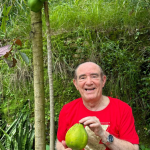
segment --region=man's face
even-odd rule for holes
[[[99,100],[101,100],[100,99],[102,95],[102,88],[104,87],[106,80],[106,76],[102,76],[104,77],[102,78],[101,79],[100,70],[99,66],[91,62],[86,62],[88,63],[81,64],[78,68],[76,73],[77,75],[77,79],[74,79],[73,81],[76,88],[80,92],[81,96],[84,101]]]

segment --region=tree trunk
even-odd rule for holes
[[[52,68],[52,59],[51,44],[50,28],[49,16],[48,9],[48,3],[49,2],[45,1],[44,5],[45,15],[46,23],[47,29],[46,27],[47,35],[47,43],[48,59],[48,69],[49,83],[49,87],[50,103],[50,150],[54,150],[54,140],[55,142],[54,135],[54,106],[53,91],[53,83]]]
[[[44,78],[43,61],[42,34],[42,26],[41,11],[37,13],[35,13],[31,11],[31,23],[32,29],[31,33],[32,39],[33,60],[34,74],[34,96],[35,104],[34,108],[35,116],[35,150],[44,150],[46,149],[45,138],[45,109],[44,90]]]

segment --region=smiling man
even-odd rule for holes
[[[139,145],[139,139],[135,129],[134,120],[131,107],[124,102],[118,99],[102,95],[102,90],[104,86],[106,81],[106,77],[103,72],[100,66],[92,62],[86,62],[79,65],[75,71],[75,75],[73,81],[76,88],[80,93],[81,97],[63,106],[59,116],[59,122],[57,135],[56,150],[72,150],[69,148],[67,148],[65,141],[65,136],[68,129],[76,123],[83,123],[88,134],[88,143],[84,149],[87,150],[138,150],[139,148],[138,143]]]

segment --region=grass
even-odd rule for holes
[[[64,1],[66,0],[61,1],[57,0],[57,2],[49,2],[49,6],[50,24],[53,34],[59,34],[63,32],[75,31],[79,30],[92,29],[105,30],[118,29],[122,29],[124,28],[130,30],[134,30],[143,27],[149,27],[150,21],[150,14],[149,16],[150,11],[149,7],[150,7],[148,0],[143,1],[141,0],[133,0],[135,1],[129,0],[94,0],[96,1],[88,0],[76,0]],[[30,12],[26,0],[22,1],[22,6],[15,3],[14,8],[13,6],[9,15],[9,19],[7,22],[7,37],[11,38],[22,37],[28,39],[31,30],[30,25]],[[42,9],[43,13],[43,30],[46,30],[44,15],[44,9]],[[1,34],[0,39],[5,35],[0,31]]]
[[[67,3],[59,3],[56,7],[50,6],[50,18],[51,26],[52,30],[57,31],[57,30],[64,31],[76,30],[80,28],[84,29],[91,28],[107,29],[112,28],[121,28],[125,27],[132,28],[136,28],[140,27],[143,23],[147,26],[149,24],[149,20],[148,9],[143,7],[143,3],[141,1],[137,1],[136,3],[129,0],[129,1],[120,0],[112,1],[98,0],[94,1],[88,0],[78,0],[78,3]],[[146,1],[145,4],[146,6]]]

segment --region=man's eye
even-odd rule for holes
[[[82,76],[78,79],[85,79],[87,77],[84,76]]]
[[[92,78],[98,78],[98,75],[92,75]]]

